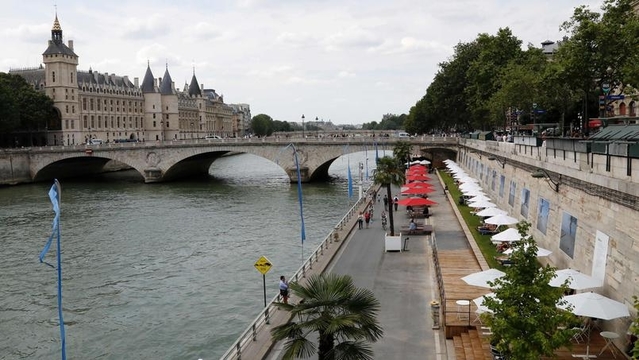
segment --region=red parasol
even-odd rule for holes
[[[424,175],[408,175],[406,178],[407,180],[412,181],[426,181],[431,179],[428,176]]]
[[[409,197],[411,198],[402,199],[398,201],[399,206],[400,205],[407,206],[426,206],[437,205],[437,203],[431,200],[425,198],[419,197]]]
[[[401,194],[426,194],[431,193],[436,191],[433,187],[413,187],[402,191]]]
[[[410,182],[412,183],[404,184],[403,183],[402,188],[432,188],[435,186],[431,184],[423,182]]]

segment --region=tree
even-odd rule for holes
[[[262,136],[270,136],[273,132],[273,119],[269,116],[265,114],[259,114],[254,116],[251,122],[251,129],[255,135]]]
[[[525,221],[517,225],[522,238],[516,246],[511,256],[514,264],[504,270],[506,275],[489,284],[494,288],[495,298],[487,297],[483,302],[493,314],[483,313],[483,318],[492,331],[491,343],[510,360],[536,360],[543,356],[552,357],[556,349],[569,345],[574,332],[568,325],[575,323],[576,317],[570,312],[557,307],[567,288],[566,283],[561,287],[550,287],[549,282],[554,277],[556,269],[548,265],[541,268],[536,258],[537,247],[533,238],[527,235],[530,225]]]
[[[393,155],[396,160],[403,169],[407,168],[404,164],[410,161],[411,151],[412,147],[410,143],[405,141],[399,141],[394,144],[393,150]]]
[[[629,331],[635,338],[639,337],[639,319],[635,318],[631,324]],[[639,359],[639,342],[635,341],[630,344],[632,346],[630,350],[631,350],[630,354],[632,359]],[[639,299],[637,296],[633,296],[633,305],[635,310],[639,311]]]
[[[293,282],[288,286],[293,294],[301,300],[296,304],[275,303],[278,307],[287,311],[297,320],[278,326],[271,330],[272,338],[277,341],[285,340],[283,359],[307,358],[317,353],[320,360],[363,359],[373,359],[373,353],[369,343],[376,341],[384,335],[376,317],[381,306],[371,290],[355,287],[351,276],[332,274],[311,275],[306,285]],[[316,334],[319,339],[319,347],[308,337]]]
[[[379,159],[373,179],[374,183],[382,186],[386,188],[386,193],[388,200],[388,211],[390,231],[390,235],[394,237],[394,228],[393,205],[391,189],[391,185],[399,187],[405,183],[405,165],[395,157],[386,156]]]

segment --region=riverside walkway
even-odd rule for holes
[[[382,306],[378,317],[385,336],[372,346],[376,359],[455,359],[452,341],[447,342],[441,331],[433,328],[433,320],[430,305],[431,300],[439,300],[439,290],[433,259],[430,236],[410,235],[402,234],[402,242],[408,237],[408,251],[398,252],[384,252],[384,231],[381,227],[380,215],[383,209],[383,203],[374,202],[374,220],[368,229],[359,230],[355,229],[326,271],[352,276],[356,285],[372,290]],[[468,266],[467,274],[480,269],[465,233],[440,182],[434,179],[433,184],[437,191],[428,196],[439,204],[432,208],[432,216],[426,221],[434,226],[434,231],[440,252],[462,252],[468,256],[459,259],[471,265],[473,261],[477,266]],[[398,211],[394,213],[395,230],[410,221],[401,205]],[[265,359],[273,360],[280,359],[283,344],[277,343]],[[399,194],[399,189],[394,188],[393,195]],[[381,189],[380,194],[384,195],[385,191]]]

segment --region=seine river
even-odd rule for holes
[[[217,160],[210,169],[210,177],[179,182],[147,185],[129,171],[109,175],[106,179],[62,182],[62,233],[63,305],[67,338],[67,358],[72,359],[218,359],[263,308],[263,276],[252,266],[260,256],[266,256],[275,265],[267,275],[267,297],[276,296],[279,276],[292,274],[328,234],[350,206],[347,194],[347,156],[336,159],[329,172],[335,179],[329,184],[303,184],[304,211],[307,239],[302,250],[297,190],[278,165],[251,155],[238,155]],[[60,351],[56,296],[56,270],[38,262],[38,256],[51,232],[53,213],[47,193],[51,183],[0,188],[0,254],[0,359],[60,359]],[[357,162],[369,157],[368,165],[375,164],[370,152],[350,155],[352,174],[357,179]],[[55,244],[46,259],[55,263]]]

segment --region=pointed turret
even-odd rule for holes
[[[63,32],[56,14],[53,26],[51,32],[51,39],[48,47],[42,55],[52,55],[59,54],[71,56],[76,58],[78,57],[71,48],[63,43]]]
[[[160,93],[163,95],[169,95],[174,93],[173,90],[173,85],[172,87],[173,82],[169,73],[168,68],[168,64],[167,66],[164,75],[162,79],[162,82],[160,86]]]
[[[201,92],[197,79],[194,73],[189,86],[189,95],[192,96],[200,96],[202,95]]]
[[[143,93],[148,93],[155,92],[154,79],[153,75],[150,68],[150,64],[148,62],[146,72],[144,78],[142,82],[141,89]]]

